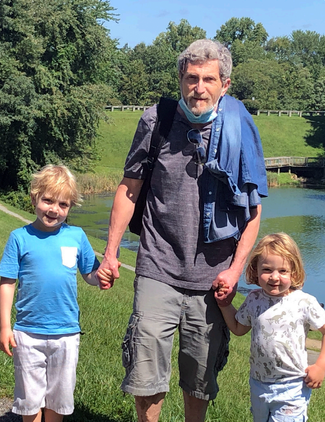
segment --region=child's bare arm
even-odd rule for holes
[[[15,290],[15,284],[16,280],[8,278],[1,277],[0,286],[0,350],[12,357],[12,353],[9,346],[16,347],[16,344],[11,327],[11,312],[13,301],[14,294]]]
[[[238,336],[241,336],[245,334],[250,331],[251,327],[243,325],[236,320],[235,316],[237,311],[235,307],[231,304],[229,304],[231,305],[219,307],[222,313],[226,323],[230,331],[234,334]]]
[[[112,283],[114,280],[111,271],[105,268],[99,270],[95,270],[88,274],[83,274],[82,276],[85,281],[89,284],[95,286],[99,286],[100,284],[99,283],[100,281],[106,283]]]
[[[306,373],[305,381],[308,387],[313,389],[320,388],[324,379],[325,373],[325,325],[318,330],[323,334],[322,340],[322,344],[320,353],[318,358],[315,364],[307,367],[305,371]]]

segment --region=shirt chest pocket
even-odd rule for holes
[[[77,247],[61,247],[61,251],[62,265],[63,265],[69,268],[73,268],[76,264],[77,258]]]

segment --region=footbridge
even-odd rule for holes
[[[296,157],[277,157],[265,158],[265,166],[268,171],[279,172],[291,172],[296,174],[300,177],[304,177],[325,178],[325,157]]]

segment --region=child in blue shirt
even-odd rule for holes
[[[74,176],[65,166],[47,165],[33,176],[31,184],[31,199],[37,217],[33,223],[13,231],[6,245],[0,265],[0,349],[12,357],[10,345],[13,349],[15,372],[15,386],[13,412],[22,415],[24,422],[41,422],[43,409],[46,422],[61,422],[64,415],[72,414],[74,407],[73,393],[75,386],[80,332],[76,274],[78,268],[87,284],[98,285],[96,273],[99,263],[82,228],[66,225],[65,221],[72,206],[79,205],[81,199]],[[17,318],[12,331],[10,321],[16,278],[19,282],[16,301]],[[97,276],[107,282],[111,282],[111,274],[109,270],[100,271]]]

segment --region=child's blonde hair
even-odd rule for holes
[[[32,176],[31,187],[30,193],[32,198],[38,201],[40,196],[47,192],[56,197],[62,196],[70,200],[72,206],[76,205],[81,206],[82,199],[78,189],[75,177],[67,167],[63,165],[54,165],[50,164],[45,166],[39,171]]]
[[[291,288],[296,289],[301,289],[303,286],[305,278],[305,272],[303,267],[303,263],[300,251],[295,241],[286,233],[274,233],[266,236],[262,238],[252,252],[249,258],[246,270],[246,280],[248,284],[258,284],[257,266],[259,257],[268,253],[278,255],[287,260],[291,268]]]

